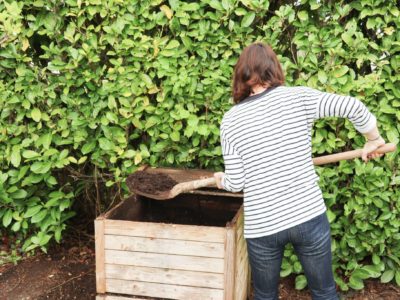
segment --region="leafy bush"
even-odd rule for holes
[[[44,251],[52,238],[59,241],[67,219],[73,216],[73,199],[95,202],[97,211],[104,211],[111,204],[110,191],[124,193],[123,179],[141,164],[179,166],[218,169],[223,167],[219,139],[219,123],[223,114],[231,106],[229,102],[232,69],[243,47],[257,40],[269,43],[278,53],[285,71],[288,85],[303,85],[358,97],[377,115],[380,128],[387,141],[398,142],[399,136],[400,59],[399,4],[393,0],[326,1],[208,0],[189,2],[175,0],[133,1],[80,0],[50,1],[37,0],[15,1],[0,2],[0,218],[4,233],[25,237],[24,252],[40,246]],[[391,154],[380,160],[364,164],[357,160],[318,169],[332,227],[334,262],[337,281],[341,288],[363,288],[363,279],[380,277],[383,282],[394,280],[400,285],[400,198],[397,154]],[[313,150],[316,155],[361,147],[364,141],[347,120],[331,119],[316,122],[313,135]],[[282,276],[303,272],[292,250],[286,249]],[[306,284],[301,275],[296,282],[299,289]]]

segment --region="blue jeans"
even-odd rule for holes
[[[333,276],[332,267],[330,227],[326,214],[323,214],[301,224],[271,235],[258,238],[250,238],[246,239],[254,289],[254,300],[278,300],[278,286],[283,253],[285,245],[290,242],[293,246],[298,257],[303,267],[312,296],[313,300],[335,300],[339,299],[336,291],[336,286]]]

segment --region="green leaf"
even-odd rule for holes
[[[180,44],[179,41],[175,40],[171,40],[167,45],[167,46],[164,48],[168,50],[178,48]],[[151,82],[151,79],[150,80]]]
[[[114,143],[106,138],[100,138],[99,140],[99,144],[100,148],[106,151],[109,151],[114,149],[115,147]]]
[[[398,129],[396,129],[392,127],[393,128],[391,128],[386,132],[389,142],[397,144],[399,141],[399,134],[397,130]]]
[[[354,41],[352,34],[347,33],[349,32],[344,32],[341,36],[343,41],[347,44],[347,45],[352,46]]]
[[[307,11],[300,11],[299,13],[298,11],[298,16],[299,20],[304,22],[308,20],[308,15]]]
[[[17,190],[17,191],[10,194],[10,197],[14,199],[22,199],[26,198],[26,197],[28,193],[23,189],[21,189]]]
[[[31,112],[31,116],[32,118],[35,122],[39,122],[41,119],[41,111],[37,108],[33,108]]]
[[[22,156],[27,159],[35,158],[40,156],[40,154],[34,151],[30,150],[26,150],[22,152]]]
[[[12,213],[11,209],[7,209],[4,215],[3,214],[3,218],[2,222],[4,227],[8,227],[9,223],[10,224],[12,220]]]
[[[241,22],[241,27],[249,27],[253,22],[255,18],[255,13],[253,12],[248,12],[243,18]]]
[[[318,80],[323,84],[324,84],[327,82],[327,78],[328,79],[326,74],[324,70],[319,70],[318,73]]]
[[[195,11],[199,9],[200,7],[201,6],[197,3],[193,2],[194,3],[184,3],[184,4],[180,6],[180,9],[184,11]]]
[[[59,243],[61,239],[61,233],[62,229],[59,227],[58,226],[54,233],[54,237],[57,243]]]
[[[173,131],[175,132],[172,132],[171,136],[171,140],[175,142],[178,142],[180,139],[180,133],[177,131]]]
[[[11,228],[12,231],[17,232],[20,230],[21,226],[21,222],[15,222]]]
[[[393,280],[391,279],[393,279],[395,275],[395,271],[393,270],[388,270],[384,272],[381,277],[381,282],[383,283],[387,283],[391,281]]]
[[[297,290],[301,290],[305,288],[307,285],[307,281],[305,276],[303,275],[298,275],[297,277],[296,275],[295,283],[295,287]]]
[[[211,0],[209,3],[209,5],[213,8],[217,10],[222,11],[224,10],[222,5],[220,1],[218,0]]]
[[[28,209],[24,215],[25,218],[28,218],[33,216],[39,212],[41,210],[42,206],[41,205],[37,205],[29,208]]]
[[[335,69],[333,72],[334,77],[338,78],[344,76],[349,70],[350,69],[346,66],[340,66],[340,67]]]
[[[400,271],[396,271],[395,278],[396,283],[399,287],[400,285]]]
[[[363,280],[364,279],[368,279],[370,277],[370,273],[367,271],[363,269],[357,269],[352,273],[351,277],[355,277],[354,278]]]
[[[82,154],[86,155],[87,154],[91,152],[95,149],[96,146],[96,142],[95,141],[91,141],[91,142],[84,144],[81,149]]]
[[[31,222],[34,223],[38,223],[44,219],[48,213],[48,211],[46,210],[41,210],[40,212],[36,214],[31,218]]]
[[[201,135],[204,135],[205,136],[209,134],[209,129],[207,124],[200,124],[202,125],[198,126],[197,132]]]
[[[51,168],[52,164],[52,162],[48,161],[46,162],[35,162],[35,163],[31,165],[31,170],[33,173],[40,174],[44,174],[48,172]]]
[[[367,266],[363,266],[362,269],[366,270],[369,274],[370,277],[374,278],[378,278],[381,274],[381,272],[379,270],[379,266],[375,265],[365,265]]]
[[[359,290],[364,288],[364,284],[362,280],[356,277],[351,276],[349,280],[349,285],[352,289]]]
[[[14,167],[18,167],[20,166],[21,158],[20,150],[18,149],[13,149],[12,153],[11,154],[11,162]]]

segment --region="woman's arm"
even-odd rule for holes
[[[381,145],[385,144],[385,142],[379,133],[377,126],[377,122],[375,117],[361,101],[353,97],[321,92],[307,87],[303,96],[303,100],[306,110],[308,122],[312,124],[317,119],[325,117],[342,117],[350,120],[358,131],[368,139],[363,149],[362,159],[366,162],[369,158],[373,158],[381,156],[373,152]]]
[[[222,152],[224,160],[225,168],[225,173],[219,172],[214,175],[216,179],[218,187],[233,192],[238,192],[243,190],[245,181],[244,171],[242,159],[228,139],[225,135],[225,131],[221,127],[221,144]]]
[[[374,152],[377,148],[385,144],[384,140],[380,135],[378,128],[375,126],[373,129],[368,132],[364,133],[365,138],[366,137],[367,141],[364,146],[363,148],[362,155],[362,159],[367,162],[369,158],[375,158],[380,157],[384,154],[379,154]]]

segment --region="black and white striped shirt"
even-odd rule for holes
[[[311,135],[312,125],[315,119],[331,116],[343,117],[348,118],[359,132],[364,133],[373,129],[376,124],[376,119],[362,102],[352,97],[321,92],[307,87],[290,87],[280,86],[249,97],[233,107],[225,114],[221,124],[221,143],[225,166],[225,175],[222,181],[222,185],[226,190],[234,192],[244,190],[244,238],[254,238],[269,235],[308,221],[326,211],[321,191],[317,183],[319,179],[315,172],[312,160]]]

